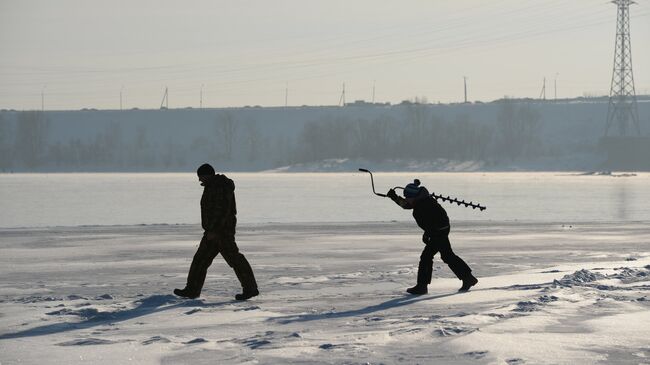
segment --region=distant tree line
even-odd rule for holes
[[[212,118],[209,131],[190,139],[182,140],[173,136],[160,140],[154,140],[150,128],[143,124],[126,134],[124,123],[112,122],[99,127],[92,138],[51,139],[53,126],[44,113],[35,111],[18,112],[14,121],[0,115],[0,171],[184,171],[192,169],[197,162],[212,161],[226,169],[241,170],[256,170],[335,158],[363,159],[377,161],[401,159],[408,160],[431,160],[440,158],[461,161],[470,160],[492,162],[512,161],[531,158],[543,153],[540,112],[526,104],[503,101],[492,121],[473,121],[467,114],[460,114],[449,120],[432,113],[430,108],[418,103],[407,105],[402,116],[380,116],[373,119],[352,119],[340,117],[325,117],[305,123],[291,133],[266,134],[261,132],[260,121],[238,119],[235,114],[224,110]]]
[[[444,159],[463,161],[469,160],[494,162],[509,161],[534,157],[543,152],[541,136],[541,114],[534,108],[509,102],[502,102],[495,123],[481,123],[472,121],[468,115],[462,114],[458,115],[452,120],[446,120],[431,113],[429,108],[417,103],[410,105],[403,119],[380,118],[372,120],[325,119],[307,123],[300,135],[298,153],[294,154],[295,162],[307,162],[333,158],[361,158],[373,161],[392,159],[419,160]]]

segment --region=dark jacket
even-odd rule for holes
[[[235,188],[234,182],[230,179],[223,175],[218,174],[204,182],[204,190],[201,199],[201,218],[202,226],[206,233],[215,233],[219,235],[234,235],[236,223],[236,205],[234,192]]]
[[[404,209],[413,209],[413,216],[415,219],[418,226],[424,230],[426,235],[431,236],[438,234],[448,229],[450,225],[448,216],[446,212],[435,199],[430,196],[427,196],[416,201],[414,206],[410,206],[404,198],[397,196],[394,201]]]

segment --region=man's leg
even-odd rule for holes
[[[458,278],[464,282],[460,290],[461,291],[467,291],[471,286],[475,285],[478,281],[472,274],[471,268],[458,256],[453,252],[447,235],[436,237],[436,245],[441,254],[441,259],[445,262]]]
[[[219,252],[218,250],[218,246],[215,241],[210,241],[204,236],[201,241],[198,249],[194,256],[188,275],[186,287],[185,289],[188,294],[198,297],[202,289],[207,273],[207,271],[213,260]]]
[[[421,285],[426,287],[431,282],[433,267],[433,258],[437,251],[433,245],[426,245],[424,249],[421,254],[418,269],[417,285]]]
[[[417,281],[417,286],[407,289],[407,292],[414,295],[421,294],[425,294],[428,292],[427,287],[431,280],[433,268],[433,257],[437,251],[436,250],[433,245],[426,245],[420,257],[418,268]]]
[[[236,296],[236,299],[241,300],[245,300],[259,294],[256,281],[251,266],[243,254],[239,252],[239,250],[233,237],[219,238],[219,249],[224,259],[230,267],[232,267],[243,289],[243,293]]]

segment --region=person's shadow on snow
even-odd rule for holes
[[[69,313],[72,314],[81,313],[85,319],[81,322],[65,323],[55,323],[32,328],[12,333],[0,334],[0,340],[47,335],[89,328],[121,322],[155,313],[178,308],[189,307],[199,307],[204,308],[217,307],[235,302],[233,300],[211,303],[206,303],[200,300],[184,300],[172,295],[153,295],[136,301],[137,305],[134,308],[121,310],[100,312],[93,308],[86,308],[86,310]]]
[[[371,305],[363,308],[338,312],[294,315],[270,318],[267,320],[272,321],[276,321],[282,324],[287,324],[297,322],[303,322],[338,318],[359,316],[408,305],[419,302],[438,299],[459,294],[457,293],[450,293],[432,296],[419,296],[407,295],[389,300],[375,305]]]

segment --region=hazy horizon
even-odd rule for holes
[[[242,2],[198,1],[190,5],[171,2],[105,2],[72,0],[56,1],[4,1],[0,1],[0,108],[70,110],[85,108],[120,109],[120,92],[123,108],[158,109],[167,86],[170,108],[199,107],[202,89],[202,107],[284,106],[315,105],[337,105],[345,82],[347,103],[359,99],[374,101],[395,103],[417,97],[433,102],[463,101],[463,77],[467,76],[468,100],[491,101],[505,96],[539,98],[546,77],[546,99],[554,99],[557,80],[557,98],[608,94],[611,79],[617,6],[606,2],[553,0],[524,2],[509,0],[482,2],[475,0],[431,2],[418,1],[381,3],[366,1],[305,2],[290,0],[273,2],[251,1]],[[645,1],[631,7],[632,53],[637,94],[650,94],[650,49],[642,46],[650,41],[650,2]]]

